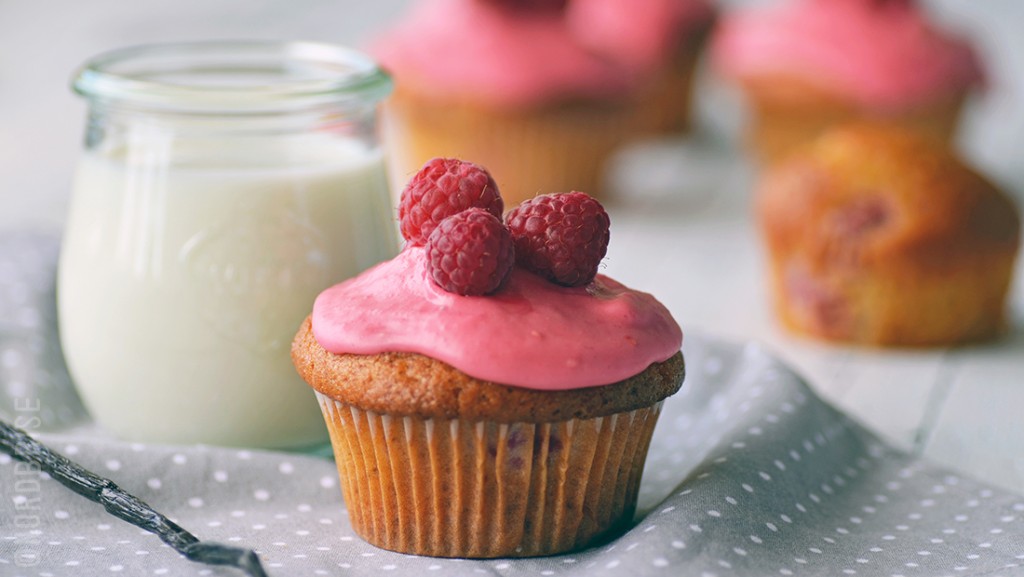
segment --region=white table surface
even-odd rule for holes
[[[791,338],[779,332],[767,307],[759,244],[748,214],[750,175],[726,147],[710,149],[694,139],[634,151],[621,166],[630,194],[612,207],[613,233],[606,272],[633,286],[654,293],[666,303],[688,331],[700,331],[738,340],[761,340],[800,371],[823,396],[898,445],[1009,488],[1024,492],[1024,349],[1024,290],[1019,269],[1013,292],[1014,330],[998,343],[956,350],[882,351],[827,345]],[[111,48],[145,42],[241,37],[320,40],[359,45],[402,10],[409,0],[222,0],[154,0],[136,4],[111,0],[33,2],[29,0],[0,1],[0,187],[0,228],[61,229],[71,176],[81,137],[85,108],[67,89],[70,72],[88,56]],[[972,34],[985,56],[994,79],[989,93],[969,110],[963,132],[963,149],[984,169],[1018,195],[1024,185],[1024,33],[1024,3],[1019,0],[925,0],[925,4],[950,23]],[[742,121],[713,89],[700,98],[702,124],[727,133]],[[650,190],[631,190],[639,182]],[[725,4],[742,4],[747,0],[728,0]]]

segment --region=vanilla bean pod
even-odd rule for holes
[[[200,541],[192,534],[153,509],[143,501],[125,491],[108,479],[97,476],[40,443],[24,432],[0,420],[0,450],[19,460],[36,465],[44,472],[64,486],[94,502],[101,504],[109,513],[138,527],[156,535],[165,543],[191,561],[212,565],[220,565],[238,568],[252,577],[267,577],[255,552],[251,550]]]

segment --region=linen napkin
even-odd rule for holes
[[[407,556],[378,549],[360,540],[349,524],[333,462],[320,456],[196,446],[147,445],[113,440],[89,424],[59,355],[52,283],[57,244],[51,237],[20,235],[0,238],[0,418],[20,424],[52,447],[146,501],[201,538],[256,549],[270,575],[614,576],[892,575],[1024,575],[1024,497],[952,473],[892,449],[862,427],[817,398],[810,387],[760,345],[724,342],[704,335],[688,334],[683,347],[689,373],[681,392],[667,400],[649,452],[634,527],[602,546],[564,555],[532,559],[459,560]],[[154,536],[122,522],[28,466],[0,454],[0,576],[143,575],[236,575],[237,571],[194,564],[177,555]]]

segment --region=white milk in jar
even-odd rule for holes
[[[331,120],[300,131],[258,114],[243,123],[202,114],[151,123],[133,109],[120,124],[104,111],[106,125],[80,158],[60,263],[58,293],[61,338],[70,370],[83,401],[98,422],[122,438],[148,441],[270,447],[307,447],[327,439],[313,391],[297,376],[290,359],[290,341],[321,290],[393,255],[396,239],[380,147],[369,135],[357,139],[350,121]]]

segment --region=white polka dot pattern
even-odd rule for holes
[[[0,419],[31,423],[39,430],[53,430],[68,427],[87,420],[88,416],[73,388],[64,363],[57,336],[57,324],[55,286],[55,265],[59,247],[58,240],[49,235],[6,232],[0,231]]]
[[[688,334],[685,349],[689,375],[681,392],[667,401],[647,459],[635,527],[604,546],[551,558],[479,561],[423,558],[395,554],[370,547],[351,531],[333,463],[313,456],[203,447],[188,448],[120,443],[79,436],[40,435],[41,440],[134,493],[204,539],[256,548],[271,575],[613,576],[852,575],[861,576],[1020,575],[1024,566],[1024,498],[991,488],[894,451],[816,398],[799,379],[756,346],[735,346]],[[30,468],[0,454],[0,575],[54,577],[86,575],[219,575],[228,573],[189,563],[147,533],[119,521]],[[33,386],[49,410],[46,427],[55,428],[81,421],[82,407],[69,391],[63,365],[54,360],[54,335],[39,329],[52,324],[52,271],[30,267],[32,259],[55,258],[55,243],[18,240],[22,257],[4,248],[13,241],[0,236],[0,388],[0,416],[9,416],[11,395]],[[36,312],[10,314],[22,308]]]

